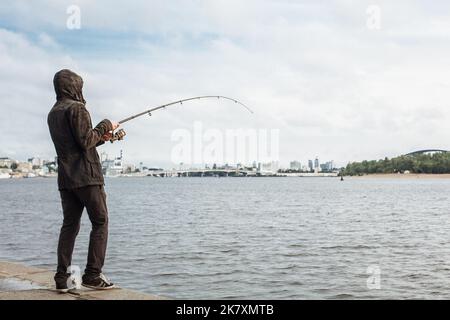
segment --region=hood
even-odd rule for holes
[[[69,99],[81,102],[81,103],[85,104],[86,102],[83,97],[82,90],[83,85],[83,81],[81,77],[75,73],[67,69],[63,69],[56,73],[54,77],[53,82],[56,94],[56,98],[58,101],[64,99]]]

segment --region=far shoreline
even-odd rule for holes
[[[359,176],[344,176],[344,178],[351,178],[359,179],[363,178],[378,179],[433,179],[450,179],[450,173],[439,174],[413,173],[404,174],[396,173],[392,173],[388,174],[366,174]]]

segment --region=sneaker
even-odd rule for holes
[[[106,290],[114,288],[116,286],[103,274],[101,272],[99,276],[93,278],[83,277],[82,286],[93,289],[98,290]]]
[[[67,285],[67,282],[63,281],[65,282],[56,282],[56,291],[60,293],[65,293],[69,292],[69,289]]]
[[[65,293],[69,292],[69,288],[67,283],[68,277],[69,279],[70,274],[66,274],[62,275],[60,274],[58,274],[54,276],[55,281],[56,291],[60,293]]]

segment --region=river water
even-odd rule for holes
[[[120,286],[174,298],[199,299],[356,299],[450,298],[450,243],[449,202],[450,179],[347,179],[342,182],[337,178],[113,178],[106,180],[110,221],[110,236],[104,273]],[[0,180],[0,260],[10,260],[51,269],[55,268],[57,239],[62,217],[56,179]],[[90,223],[85,213],[74,253],[73,263],[83,269],[86,260]]]

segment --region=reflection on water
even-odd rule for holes
[[[449,200],[450,180],[415,180],[347,179],[343,182],[333,178],[166,178],[117,178],[107,180],[108,203],[110,211],[110,237],[105,273],[121,286],[171,297],[182,298],[320,299],[385,298],[450,298],[450,253]],[[17,261],[41,267],[55,268],[57,239],[62,216],[55,179],[25,179],[16,181],[0,180],[0,259]],[[76,246],[73,263],[83,268],[86,260],[89,229],[89,221],[84,214],[82,228]],[[373,287],[378,279],[379,289]],[[372,271],[379,270],[379,276]]]

